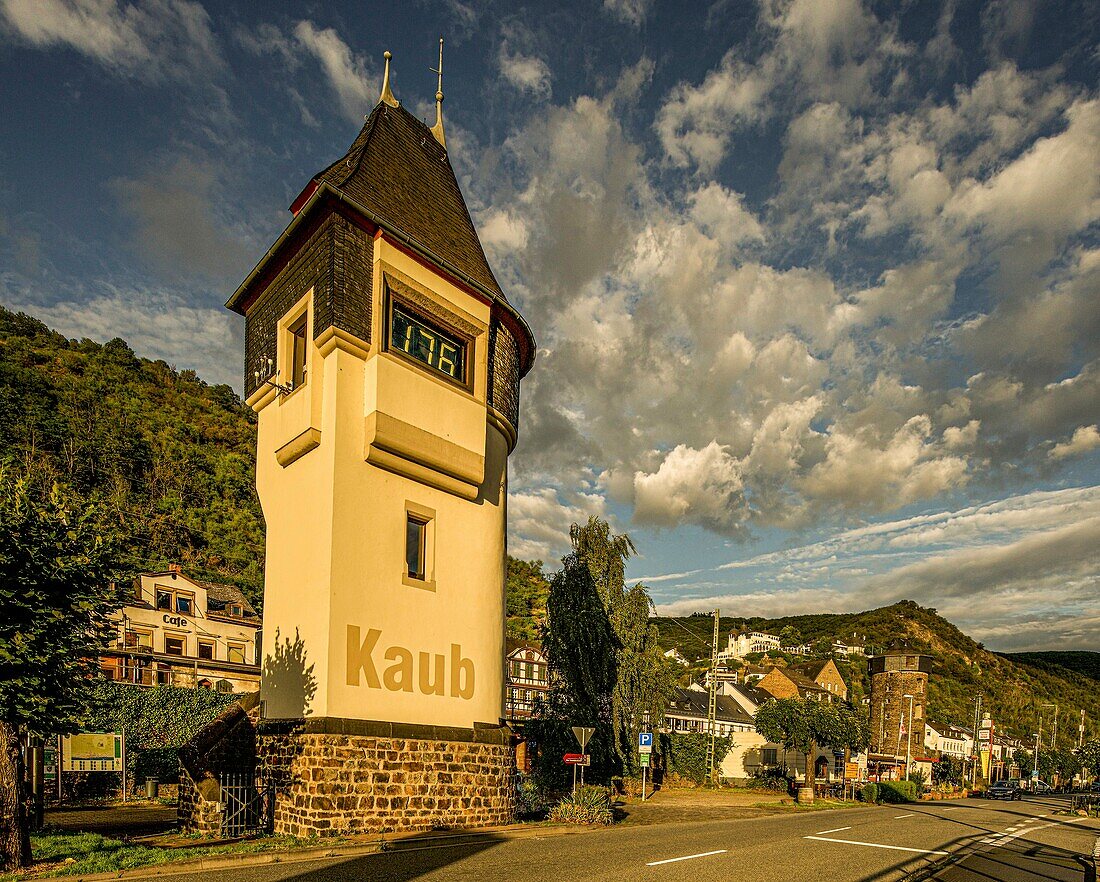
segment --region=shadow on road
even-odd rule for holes
[[[381,882],[407,882],[438,870],[448,869],[448,878],[462,878],[457,866],[470,857],[483,853],[506,840],[502,837],[486,834],[442,848],[434,838],[417,838],[401,840],[382,853],[333,862],[327,866],[279,876],[283,879],[306,880],[310,882],[347,882],[350,878],[360,882],[375,880]]]

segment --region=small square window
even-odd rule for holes
[[[165,654],[179,656],[185,655],[185,640],[181,637],[166,636],[165,637]]]
[[[180,613],[191,614],[193,610],[193,597],[181,594],[176,596],[176,611]]]
[[[427,523],[408,513],[406,527],[406,565],[409,578],[421,580],[426,580],[425,561]]]
[[[245,663],[245,649],[243,645],[237,644],[229,644],[227,654],[227,660],[232,663],[243,664]]]
[[[156,593],[157,609],[172,611],[173,602],[173,597],[172,592],[158,589]]]
[[[305,312],[289,326],[288,331],[290,335],[290,384],[292,389],[296,389],[305,383],[307,374],[306,356],[307,352],[307,340],[308,312]]]
[[[214,660],[214,644],[209,641],[200,641],[198,644],[198,655],[199,659]]]

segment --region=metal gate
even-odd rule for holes
[[[219,778],[221,796],[220,801],[223,807],[221,834],[226,837],[239,837],[252,834],[273,832],[274,786],[264,782],[251,773],[222,773]]]

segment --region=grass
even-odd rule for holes
[[[272,836],[232,843],[165,848],[140,844],[131,844],[94,833],[46,832],[32,836],[33,865],[26,870],[11,874],[0,874],[0,882],[14,882],[28,878],[87,875],[151,866],[219,854],[242,854],[291,849],[306,844],[307,840]],[[325,843],[336,845],[336,839]]]

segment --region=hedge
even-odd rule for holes
[[[131,783],[139,786],[148,776],[155,776],[165,783],[176,782],[178,775],[178,749],[227,706],[240,699],[240,695],[218,693],[210,690],[165,686],[152,688],[112,682],[100,682],[93,685],[93,714],[86,727],[88,731],[126,732],[127,769]]]
[[[916,801],[918,795],[916,782],[905,780],[903,781],[884,781],[878,783],[878,800],[883,803],[900,803]]]
[[[660,736],[661,750],[667,759],[667,770],[700,785],[706,782],[706,757],[710,735],[698,733],[672,733]],[[715,762],[718,767],[731,748],[734,739],[728,736],[715,737]]]

